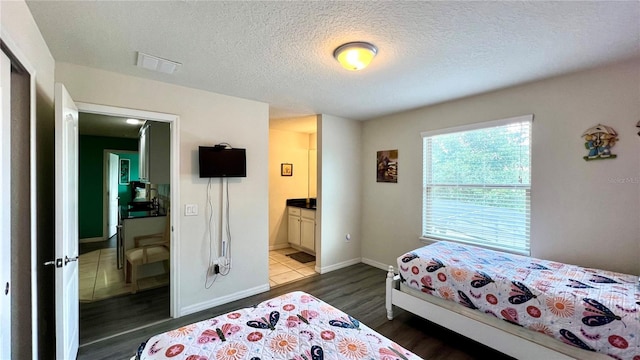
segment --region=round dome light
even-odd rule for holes
[[[378,50],[377,47],[372,44],[365,42],[351,42],[342,45],[335,49],[334,56],[339,63],[346,69],[356,71],[363,69],[368,66],[376,55]]]

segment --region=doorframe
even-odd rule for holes
[[[170,217],[171,224],[170,259],[170,317],[174,318],[180,315],[179,311],[180,307],[180,300],[178,296],[180,292],[179,275],[180,271],[179,264],[180,240],[179,240],[180,216],[176,216],[179,212],[180,197],[179,191],[180,187],[179,176],[180,143],[179,134],[179,115],[111,106],[80,102],[75,102],[79,112],[89,113],[112,116],[143,119],[161,122],[165,122],[170,124],[170,141],[171,145],[170,154],[170,180],[171,191],[170,198],[172,211],[175,215]]]
[[[39,338],[38,296],[37,285],[38,271],[37,226],[37,189],[36,136],[36,70],[18,45],[10,35],[4,26],[0,26],[0,37],[1,41],[6,48],[20,64],[30,77],[29,121],[30,131],[30,216],[30,227],[31,235],[30,239],[31,253],[31,297],[32,355],[34,359],[39,358],[38,354]],[[11,284],[12,288],[18,284]]]
[[[104,173],[103,180],[103,192],[102,196],[103,202],[103,227],[102,240],[109,240],[108,217],[109,208],[108,187],[108,168],[109,164],[108,153],[120,154],[118,153],[127,154],[139,154],[139,151],[126,150],[108,149],[103,149],[103,169]]]
[[[11,231],[11,156],[11,118],[11,61],[4,51],[0,51],[2,69],[0,69],[0,97],[1,101],[0,108],[0,243],[0,291],[4,291],[5,283],[11,285],[11,260],[12,256]],[[0,297],[4,298],[0,302],[0,334],[0,358],[11,358],[11,336],[12,288],[8,295],[0,293]],[[3,78],[5,75],[9,79]]]

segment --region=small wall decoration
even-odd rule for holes
[[[599,124],[586,130],[582,135],[585,139],[585,147],[588,151],[588,155],[583,157],[587,161],[601,159],[610,159],[615,158],[618,156],[611,153],[611,149],[618,140],[616,131],[612,128],[605,125]]]
[[[398,159],[398,149],[393,150],[377,151],[377,182],[397,183]]]
[[[129,184],[130,180],[130,160],[128,159],[120,159],[119,166],[119,184]]]
[[[293,164],[287,163],[282,163],[281,166],[281,176],[292,176],[293,172]]]

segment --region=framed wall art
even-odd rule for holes
[[[585,140],[584,146],[588,153],[588,154],[582,158],[587,161],[602,159],[612,159],[618,157],[610,151],[613,148],[618,140],[618,134],[612,127],[600,124],[599,124],[584,131],[582,136]]]
[[[282,163],[281,166],[281,176],[292,176],[293,174],[293,164],[287,163]]]
[[[129,184],[130,180],[130,160],[128,159],[120,159],[119,164],[119,184]]]
[[[377,152],[377,182],[397,183],[398,179],[398,149],[394,150],[386,150]]]

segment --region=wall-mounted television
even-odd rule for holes
[[[246,177],[246,150],[238,148],[227,148],[224,146],[215,146],[211,147],[205,146],[199,146],[199,174],[200,178],[224,177]]]

